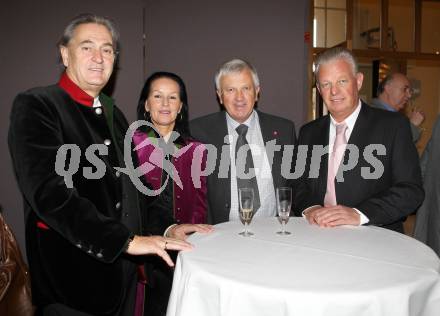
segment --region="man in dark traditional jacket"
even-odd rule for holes
[[[89,14],[75,17],[66,28],[59,45],[62,61],[66,68],[58,84],[42,88],[35,88],[19,94],[15,99],[10,119],[9,145],[16,176],[24,200],[27,252],[31,273],[34,304],[38,307],[37,314],[52,315],[143,315],[143,283],[138,280],[141,274],[139,255],[156,254],[163,258],[169,265],[174,265],[166,251],[188,249],[192,246],[184,241],[186,234],[195,231],[210,231],[209,227],[201,225],[173,225],[173,220],[163,215],[168,213],[141,208],[142,199],[129,177],[116,169],[124,164],[124,138],[128,125],[122,113],[114,104],[112,99],[100,92],[111,76],[118,49],[118,34],[112,22],[105,18]],[[165,236],[151,236],[153,231]]]

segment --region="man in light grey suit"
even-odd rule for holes
[[[379,84],[378,89],[378,97],[371,101],[371,106],[388,111],[397,112],[403,110],[412,96],[413,92],[410,82],[407,77],[407,76],[401,73],[392,73],[384,78]],[[413,142],[415,143],[420,139],[421,133],[420,125],[424,122],[425,116],[423,112],[415,109],[410,113],[409,117]]]
[[[425,199],[422,205],[417,212],[414,237],[428,245],[440,256],[440,170],[438,167],[438,162],[440,159],[440,116],[434,126],[431,138],[422,155],[421,162],[422,175],[424,180]]]
[[[250,146],[258,191],[260,206],[254,216],[275,216],[275,188],[279,186],[287,186],[287,180],[281,174],[281,167],[284,145],[293,145],[295,141],[295,129],[292,121],[255,110],[255,106],[259,96],[260,86],[258,75],[254,67],[248,62],[238,59],[234,59],[223,64],[217,72],[215,77],[215,81],[218,98],[225,111],[218,112],[190,121],[191,135],[203,143],[215,145],[217,152],[214,171],[207,178],[208,200],[208,223],[215,224],[239,218],[238,213],[238,192],[240,169],[236,167],[236,144],[239,137],[238,130],[245,125],[245,140]],[[275,141],[279,147],[274,151],[268,150],[267,143]]]

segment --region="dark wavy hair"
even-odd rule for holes
[[[178,84],[179,88],[179,96],[182,103],[182,108],[176,119],[174,130],[179,133],[183,140],[187,140],[191,138],[189,133],[188,114],[188,104],[186,88],[184,83],[182,79],[177,75],[173,73],[169,72],[156,72],[147,78],[147,79],[142,89],[139,99],[137,109],[137,120],[146,120],[151,123],[151,118],[149,113],[145,111],[145,103],[150,93],[152,84],[156,80],[162,78],[166,78],[172,80]],[[148,131],[147,127],[143,125],[143,131]]]

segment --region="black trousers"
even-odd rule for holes
[[[36,315],[36,316],[40,315],[45,316],[93,316],[93,315],[81,312],[70,308],[62,304],[56,303],[55,304],[51,304],[45,307],[42,311],[38,311]]]
[[[156,266],[152,273],[154,280],[151,284],[147,285],[145,289],[145,295],[144,316],[166,316],[167,307],[172,285],[173,275],[173,270],[164,263],[163,265]]]
[[[63,304],[59,303],[54,303],[41,308],[38,308],[34,316],[97,316],[99,315],[94,315],[73,309]],[[134,311],[136,290],[137,278],[137,274],[132,274],[127,291],[125,296],[125,300],[121,306],[119,310],[114,316],[134,316]]]

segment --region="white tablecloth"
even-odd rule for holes
[[[277,218],[255,218],[250,227],[255,234],[253,237],[243,237],[237,234],[243,229],[241,222],[230,222],[216,225],[213,233],[206,235],[196,234],[189,239],[195,246],[195,250],[179,253],[175,270],[173,286],[166,316],[201,316],[232,315],[236,316],[285,315],[312,316],[317,315],[351,316],[376,315],[390,316],[407,315],[440,316],[440,260],[430,248],[407,236],[388,230],[372,226],[356,227],[321,228],[308,224],[303,218],[291,218],[286,227],[293,235],[281,236],[274,233],[281,228]]]

